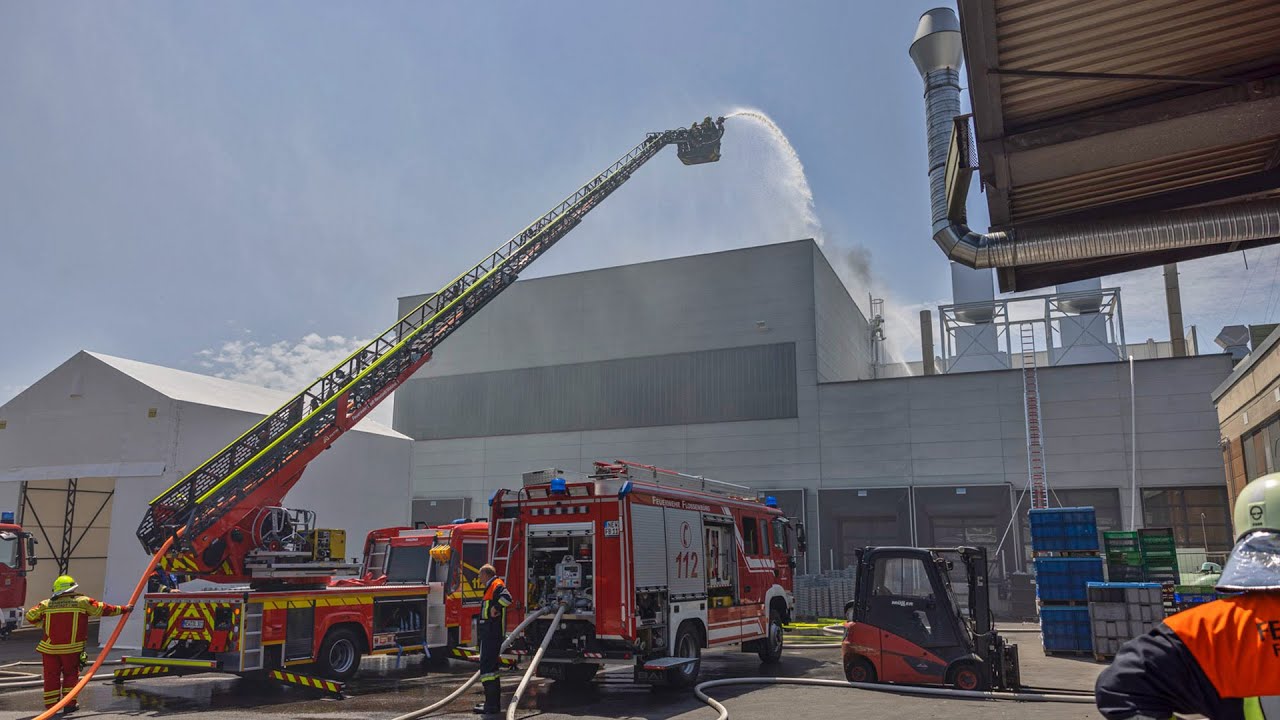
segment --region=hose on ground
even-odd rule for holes
[[[124,612],[108,640],[103,646],[93,664],[74,687],[52,707],[47,709],[33,720],[48,720],[74,701],[78,694],[92,679],[94,675],[105,662],[126,623],[130,612]],[[169,537],[152,557],[125,606],[134,606],[142,594],[149,578],[162,557],[167,553],[174,543],[174,537]]]
[[[533,657],[525,674],[518,686],[508,706],[505,720],[514,720],[518,705],[529,682],[533,676],[560,623],[563,616],[568,607],[567,604],[561,604],[558,609],[537,651]]]
[[[18,680],[16,679],[0,682],[0,691],[11,689],[34,687],[41,687],[43,684],[43,680],[40,676],[39,678]],[[92,676],[87,675],[81,678],[87,677],[92,680]]]
[[[882,692],[928,696],[994,700],[1008,700],[1028,702],[1095,703],[1092,696],[959,690],[959,689],[851,682],[836,680],[804,678],[749,677],[714,680],[698,684],[694,689],[696,697],[720,713],[717,720],[728,720],[729,712],[723,704],[706,694],[706,689],[731,685],[767,685],[776,684],[849,688]]]
[[[448,706],[479,680],[481,672],[477,670],[452,693],[436,703],[397,717],[392,720],[415,720]],[[534,620],[550,611],[550,607],[545,607],[530,614],[510,633],[500,648],[500,654],[508,649],[513,641],[522,635],[524,631]]]
[[[828,635],[844,637],[845,627],[843,624],[834,624],[822,628],[822,633]]]

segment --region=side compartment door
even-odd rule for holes
[[[634,590],[638,592],[668,588],[667,543],[664,523],[663,508],[633,503],[631,507],[632,557],[634,577]],[[634,599],[628,599],[629,603]]]
[[[706,560],[703,543],[704,538],[701,512],[696,511],[665,508],[667,571],[672,601],[706,598]]]

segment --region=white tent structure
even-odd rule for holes
[[[149,501],[263,417],[285,403],[291,395],[236,382],[100,354],[80,351],[0,408],[0,509],[16,509],[21,523],[37,537],[39,564],[29,579],[28,605],[46,593],[62,558],[85,591],[109,602],[125,602],[149,559],[134,534]],[[310,464],[301,481],[286,498],[286,506],[315,510],[317,526],[346,529],[349,557],[360,554],[365,534],[375,528],[408,524],[412,502],[411,473],[412,440],[368,419]],[[141,618],[135,615],[121,636],[120,646],[137,647],[141,637]],[[103,623],[104,634],[115,624],[112,619]]]

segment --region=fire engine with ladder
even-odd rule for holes
[[[346,562],[344,531],[315,527],[314,513],[280,505],[312,459],[336,441],[427,362],[438,345],[516,280],[518,276],[662,149],[675,144],[679,158],[686,166],[718,161],[724,120],[708,118],[692,127],[654,133],[484,259],[452,281],[152,501],[136,533],[144,548],[154,555],[172,538],[175,548],[161,561],[168,571],[226,586],[221,589],[146,595],[142,657],[128,657],[115,679],[198,672],[252,674],[339,694],[366,654],[438,653],[451,643],[445,599],[448,570],[433,566],[434,533],[401,528],[368,538],[364,563]]]
[[[557,628],[546,618],[535,620],[513,647],[518,655],[539,647],[548,632],[554,633],[537,671],[541,676],[568,683],[589,682],[605,661],[633,661],[636,682],[685,687],[697,681],[702,649],[737,646],[772,664],[782,657],[783,625],[791,619],[796,554],[804,551],[804,526],[793,526],[773,502],[760,503],[749,488],[631,462],[597,463],[591,476],[551,469],[524,474],[520,490],[498,490],[490,502],[491,559],[500,576],[504,576],[515,601],[506,623],[510,626],[540,608],[565,606],[566,610]]]

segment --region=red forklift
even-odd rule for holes
[[[943,685],[965,690],[1018,690],[1021,685],[1017,647],[1006,642],[995,629],[990,607],[986,548],[964,547],[950,548],[868,547],[858,552],[855,599],[847,604],[842,660],[848,681]],[[958,562],[964,567],[969,593],[967,613],[962,610],[951,588],[950,574]]]

